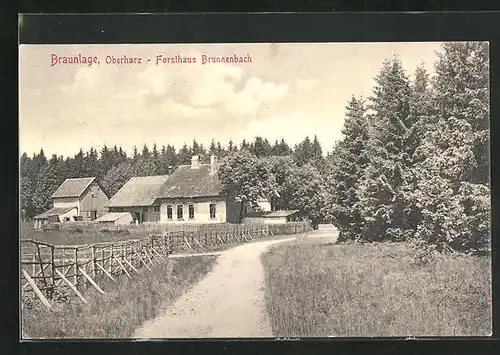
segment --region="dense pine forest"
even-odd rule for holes
[[[262,158],[274,156],[281,156],[301,164],[305,162],[323,158],[321,145],[315,135],[312,139],[307,137],[292,149],[283,139],[277,140],[272,144],[266,138],[256,137],[252,143],[244,140],[238,145],[231,141],[224,145],[219,142],[212,141],[208,149],[194,139],[191,145],[184,144],[178,151],[172,144],[163,145],[159,150],[155,143],[150,148],[145,143],[140,151],[135,147],[131,156],[127,155],[125,151],[120,147],[115,146],[111,147],[104,146],[99,152],[92,148],[85,152],[81,150],[73,157],[54,156],[47,158],[42,148],[39,153],[29,157],[25,152],[21,157],[20,163],[21,177],[21,207],[24,218],[28,220],[37,214],[49,209],[51,201],[50,197],[60,184],[67,178],[96,176],[104,188],[110,195],[114,195],[125,183],[131,176],[165,175],[180,165],[190,164],[192,155],[199,155],[201,163],[210,163],[210,158],[212,154],[222,159],[228,155],[239,151],[247,152],[255,158]]]
[[[385,61],[375,79],[372,95],[368,97],[353,96],[346,104],[343,139],[335,144],[329,153],[325,154],[316,137],[307,137],[300,143],[292,147],[283,139],[271,143],[263,137],[256,137],[251,141],[221,143],[213,141],[207,148],[195,140],[179,148],[170,145],[145,145],[127,155],[120,146],[104,147],[99,152],[92,148],[85,153],[82,149],[73,157],[56,156],[46,157],[43,151],[30,157],[25,152],[20,158],[22,219],[27,220],[50,207],[50,196],[64,179],[72,177],[96,176],[111,196],[132,176],[163,175],[176,166],[190,163],[191,155],[199,155],[202,162],[209,163],[212,153],[223,159],[219,175],[225,187],[239,186],[238,201],[254,200],[261,194],[272,196],[274,207],[282,209],[298,209],[315,224],[327,221],[339,228],[339,241],[415,241],[441,250],[480,252],[490,248],[489,111],[489,52],[487,43],[444,43],[434,64],[435,74],[431,77],[422,66],[414,69],[411,81],[400,58],[395,56]]]

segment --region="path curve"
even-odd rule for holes
[[[296,239],[295,236],[283,239],[253,242],[224,251],[218,258],[217,262],[212,271],[202,280],[181,297],[160,316],[143,324],[135,333],[134,338],[150,339],[159,338],[207,338],[272,337],[272,330],[265,310],[264,291],[264,270],[259,257],[272,245]]]

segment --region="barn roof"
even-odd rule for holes
[[[215,196],[222,194],[222,187],[216,173],[211,173],[211,164],[201,164],[196,168],[194,168],[190,165],[181,165],[171,174],[169,179],[165,183],[159,191],[158,198],[179,198],[192,197]]]
[[[79,197],[95,179],[95,177],[88,177],[84,178],[70,178],[65,180],[57,189],[52,196],[52,198],[76,197]]]
[[[131,215],[130,212],[110,212],[94,220],[94,222],[114,222],[128,215]]]
[[[76,208],[76,206],[72,206],[70,207],[55,207],[38,215],[33,218],[38,219],[43,219],[47,218],[51,216],[58,216],[67,212],[71,210]]]
[[[276,211],[268,213],[262,216],[265,218],[286,217],[294,214],[300,211],[298,210],[285,210],[281,211]]]
[[[169,179],[169,175],[161,175],[159,176],[154,176],[134,177],[130,178],[116,194],[108,201],[107,206],[110,207],[120,207],[143,206],[149,206],[153,204],[162,185]]]

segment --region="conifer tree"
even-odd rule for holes
[[[301,166],[310,162],[313,157],[312,146],[312,144],[309,137],[307,135],[304,140],[295,146],[295,148],[293,152],[293,156],[295,161],[298,166]]]
[[[234,142],[230,138],[228,145],[228,152],[230,153],[237,150],[237,148],[234,144]]]
[[[134,176],[134,169],[131,163],[123,162],[109,170],[104,176],[102,180],[102,186],[110,195],[114,195],[130,178]]]
[[[181,165],[186,165],[191,163],[191,159],[192,155],[191,151],[188,147],[187,144],[184,144],[182,148],[179,151],[176,158],[178,164]]]
[[[412,236],[412,219],[409,210],[405,209],[401,212],[400,206],[405,205],[408,197],[405,192],[407,188],[406,181],[409,172],[404,170],[405,152],[407,148],[405,140],[409,129],[414,123],[414,118],[410,114],[410,99],[411,91],[409,82],[399,58],[396,56],[389,60],[384,61],[382,68],[377,76],[370,107],[374,113],[369,116],[369,138],[367,146],[369,161],[357,193],[362,216],[364,220],[362,238],[369,240],[403,240]],[[401,198],[406,202],[399,202]]]
[[[332,155],[327,173],[327,182],[328,204],[325,212],[328,219],[339,229],[339,241],[359,239],[362,233],[364,223],[362,217],[357,192],[359,183],[365,172],[366,167],[369,160],[366,146],[368,139],[368,125],[364,100],[353,96],[346,107],[346,115],[342,132],[344,138],[336,146]]]
[[[153,146],[151,154],[151,160],[153,164],[154,168],[154,170],[152,173],[152,175],[161,175],[160,156],[160,155],[157,149],[156,143],[154,143]]]
[[[244,139],[243,139],[241,144],[240,145],[240,150],[245,150],[250,151],[250,144]]]
[[[144,144],[142,149],[141,156],[143,159],[148,160],[149,160],[151,155],[148,147],[147,144]]]
[[[37,176],[33,199],[33,203],[35,210],[36,214],[43,212],[51,208],[51,197],[53,193],[54,193],[58,186],[58,181],[57,177],[58,173],[58,159],[56,155],[53,155],[50,161],[46,162],[42,167],[39,172]]]
[[[292,154],[292,150],[289,145],[285,142],[284,138],[282,138],[279,144],[278,150],[278,154],[277,155],[285,156],[290,155]]]
[[[103,175],[107,173],[112,167],[113,166],[112,153],[105,143],[102,149],[101,148],[100,157],[100,166],[101,174]]]
[[[487,128],[489,120],[489,63],[488,44],[479,42],[456,42],[443,44],[436,65],[436,75],[434,84],[437,114],[433,124],[428,126],[425,136],[417,152],[419,161],[414,170],[418,182],[413,197],[419,204],[423,217],[416,236],[421,240],[436,246],[441,250],[448,249],[479,252],[490,248],[490,217],[489,158],[488,145],[489,137]]]
[[[208,152],[209,155],[216,155],[217,153],[217,147],[214,139],[212,139],[212,140],[209,147]]]
[[[20,194],[21,216],[23,220],[30,219],[34,216],[35,212],[33,205],[33,198],[35,190],[36,182],[36,175],[34,171],[35,169],[32,159],[28,157],[26,153],[23,153],[20,159]]]
[[[134,163],[138,160],[140,156],[138,152],[138,150],[136,146],[134,146],[133,149],[132,160]],[[102,157],[101,158],[102,160]]]
[[[322,148],[316,135],[314,135],[314,137],[311,148],[312,159],[317,160],[317,159],[321,159],[323,155]]]
[[[222,157],[226,156],[227,153],[225,149],[220,142],[219,140],[217,143],[216,154],[218,157]]]
[[[268,156],[271,154],[271,146],[268,141],[269,140],[262,138],[264,137],[256,136],[253,145],[252,149],[250,150],[257,158]]]
[[[167,170],[169,166],[174,167],[178,165],[176,151],[174,146],[168,145],[167,144],[166,152],[165,161],[166,159],[167,168]]]
[[[72,175],[71,177],[73,178],[86,177],[88,176],[86,171],[85,162],[85,157],[83,151],[84,150],[80,148],[79,152],[74,156],[72,163],[72,167],[71,171]]]

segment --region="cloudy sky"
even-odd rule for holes
[[[384,59],[399,55],[409,76],[422,61],[431,74],[439,43],[326,43],[321,44],[252,44],[180,45],[176,44],[82,45],[21,45],[20,50],[20,151],[31,155],[43,148],[46,154],[73,155],[81,148],[87,150],[92,146],[99,150],[104,144],[121,146],[130,153],[133,146],[173,144],[178,148],[185,142],[190,144],[193,138],[207,146],[213,138],[225,145],[231,139],[238,144],[243,139],[251,140],[258,134],[272,141],[282,137],[292,145],[300,141],[307,135],[317,135],[325,150],[331,150],[335,140],[340,139],[346,103],[353,94],[370,96],[375,77]],[[72,56],[80,54],[84,56],[98,56],[101,65],[70,64],[50,66],[52,53],[61,56]],[[250,55],[253,62],[234,64],[201,64],[201,54],[211,56]],[[197,64],[156,64],[156,55],[173,56],[197,57]],[[105,64],[105,57],[109,56],[143,57],[142,64],[130,65]]]

